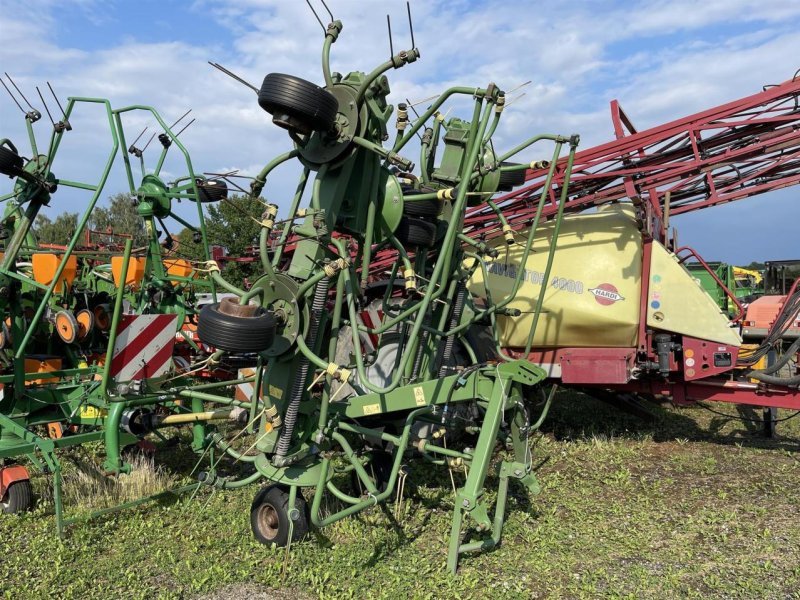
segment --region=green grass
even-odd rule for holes
[[[447,472],[412,463],[411,496],[396,525],[392,523],[393,504],[339,522],[293,547],[290,554],[253,543],[249,529],[249,506],[256,487],[226,492],[202,490],[196,498],[138,508],[71,527],[64,542],[55,538],[51,504],[45,502],[31,515],[0,518],[0,591],[10,598],[103,598],[252,597],[260,590],[282,589],[280,597],[468,598],[573,597],[666,598],[679,597],[800,598],[800,418],[779,424],[779,439],[763,440],[754,426],[718,416],[701,409],[654,408],[655,421],[644,422],[582,395],[560,397],[535,448],[543,490],[536,498],[513,486],[502,545],[495,551],[463,557],[458,576],[450,576],[444,567],[453,496]],[[715,409],[738,415],[736,408],[715,405]],[[175,461],[175,449],[163,454]]]

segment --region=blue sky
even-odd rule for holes
[[[494,81],[507,90],[531,79],[525,94],[506,111],[495,140],[505,148],[537,132],[580,133],[584,149],[612,138],[608,102],[617,97],[641,130],[760,90],[763,84],[787,80],[800,66],[800,3],[783,0],[691,0],[620,2],[448,1],[412,1],[416,40],[423,59],[389,75],[395,102],[428,97],[453,84],[482,85]],[[302,0],[135,0],[0,0],[0,71],[8,71],[33,101],[35,85],[50,81],[61,96],[107,96],[114,107],[140,103],[154,105],[169,122],[190,108],[197,121],[182,137],[199,171],[238,170],[251,175],[291,144],[285,133],[272,125],[250,91],[211,69],[205,61],[216,60],[258,85],[266,72],[288,72],[318,82],[322,30]],[[739,262],[800,256],[795,240],[800,219],[800,190],[791,188],[675,219],[682,242],[696,247],[707,259]],[[329,5],[345,27],[333,51],[333,68],[340,71],[369,70],[389,55],[384,15],[392,13],[395,48],[408,46],[404,1],[329,0]],[[101,113],[86,111],[73,119],[76,126],[54,166],[57,175],[71,179],[95,178],[108,150],[109,135]],[[0,137],[10,137],[29,155],[20,111],[4,96],[0,98]],[[289,165],[276,173],[264,194],[285,207],[298,170]],[[47,214],[81,210],[89,197],[66,190],[57,194]],[[104,195],[126,190],[119,159]],[[148,123],[147,119],[133,118],[125,123],[128,142]],[[167,163],[167,173],[181,175],[182,165],[175,161]],[[41,141],[49,134],[45,119],[36,125]],[[0,181],[0,194],[8,191],[9,181]],[[156,156],[152,149],[145,155],[151,165]]]

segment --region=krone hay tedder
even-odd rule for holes
[[[258,102],[295,141],[294,149],[269,162],[252,184],[252,197],[259,196],[271,171],[283,163],[298,159],[304,168],[280,233],[275,225],[277,206],[269,205],[264,216],[259,255],[264,273],[248,291],[238,290],[213,272],[216,283],[240,296],[238,302],[227,300],[203,308],[197,331],[204,342],[229,353],[258,352],[267,360],[258,375],[263,404],[250,414],[257,422],[256,454],[238,452],[223,442],[223,449],[237,459],[250,461],[269,484],[255,495],[250,521],[257,540],[285,545],[307,533],[310,525],[321,527],[385,501],[396,493],[402,464],[411,456],[441,465],[467,465],[467,482],[457,491],[447,566],[454,571],[461,553],[493,547],[500,540],[509,483],[513,478],[533,493],[540,489],[532,467],[529,437],[542,421],[552,400],[539,386],[547,373],[529,361],[508,358],[498,347],[493,315],[510,314],[508,307],[522,281],[522,270],[506,297],[476,305],[467,284],[492,248],[462,233],[465,210],[522,181],[526,165],[505,164],[508,158],[538,142],[552,143],[552,166],[566,148],[571,161],[579,137],[539,134],[500,156],[491,141],[503,112],[506,96],[498,86],[449,88],[417,120],[409,120],[407,105],[398,105],[394,142],[385,148],[392,106],[387,103],[389,85],[385,73],[416,61],[421,56],[416,46],[400,52],[370,72],[331,73],[329,51],[343,28],[336,19],[327,26],[322,55],[324,88],[289,74],[267,74],[258,93]],[[496,465],[499,483],[493,515],[483,488],[498,441],[513,447],[513,457]],[[378,252],[388,250],[398,257],[380,283],[372,281],[369,267]],[[443,104],[462,98],[473,104],[470,120],[444,117]],[[403,153],[418,132],[422,132],[419,172]],[[481,540],[461,542],[465,518],[481,533]],[[328,493],[345,507],[327,515],[320,509]],[[538,229],[535,220],[522,243],[523,256],[530,252]],[[347,472],[364,494],[344,488],[338,483]],[[206,484],[227,487],[227,480],[205,475]],[[310,508],[299,489],[312,488]],[[444,146],[440,163],[434,164],[436,147]],[[552,262],[555,235],[545,253]],[[300,207],[307,186],[311,202]]]

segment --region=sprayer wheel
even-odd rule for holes
[[[778,409],[774,407],[766,407],[763,411],[763,433],[766,438],[773,439],[777,436],[777,431]]]
[[[197,333],[202,342],[218,349],[236,353],[244,353],[261,352],[270,348],[274,340],[276,329],[276,322],[273,314],[265,309],[259,307],[252,316],[239,316],[224,313],[219,310],[220,304],[216,303],[205,306],[199,314]]]
[[[22,168],[23,164],[23,159],[13,150],[4,146],[0,146],[0,173],[14,178]]]
[[[201,203],[208,203],[220,201],[227,198],[228,192],[227,185],[224,180],[197,180],[196,184],[198,193],[198,198]]]
[[[403,217],[394,233],[399,242],[405,247],[422,247],[427,248],[432,246],[436,238],[437,227],[435,223],[416,217]]]
[[[403,209],[403,214],[407,216],[425,217],[432,218],[438,217],[441,213],[443,208],[443,202],[436,199],[423,200],[417,201],[413,200],[413,196],[406,194]]]
[[[295,129],[304,134],[309,134],[313,131],[328,131],[334,124],[338,110],[338,102],[335,96],[326,90],[306,80],[290,75],[278,73],[270,73],[264,79],[258,95],[258,103],[262,108],[273,116],[273,122],[286,129]]]
[[[256,540],[263,544],[274,544],[281,547],[286,546],[289,540],[289,522],[293,520],[292,543],[301,540],[308,534],[310,518],[308,506],[299,489],[296,497],[294,510],[289,509],[289,490],[283,486],[276,484],[270,484],[261,489],[256,495],[251,506],[251,529]]]
[[[501,172],[497,191],[510,191],[514,188],[525,183],[525,170],[518,170]],[[522,163],[502,162],[500,167],[517,166]]]
[[[7,489],[5,497],[0,502],[0,507],[5,514],[14,514],[29,511],[33,505],[33,496],[31,484],[29,480],[14,481]]]

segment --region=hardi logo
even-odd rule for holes
[[[616,302],[626,300],[618,292],[617,288],[613,285],[608,283],[603,283],[594,288],[590,288],[588,291],[593,294],[594,298],[599,304],[607,306],[615,303]]]

